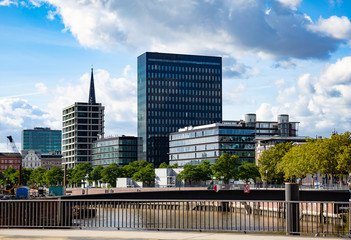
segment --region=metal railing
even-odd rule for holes
[[[341,202],[297,202],[275,201],[230,201],[226,200],[220,201],[205,200],[201,201],[195,200],[186,201],[172,200],[159,201],[137,200],[66,200],[55,199],[51,200],[22,200],[0,201],[0,227],[5,228],[72,228],[81,229],[152,230],[183,230],[216,231],[260,232],[277,233],[327,235],[349,235],[349,220],[350,216],[349,203]],[[295,224],[298,228],[287,228],[287,214],[296,214]],[[292,213],[286,210],[291,206],[295,209]]]

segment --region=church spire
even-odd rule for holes
[[[91,78],[90,83],[89,98],[89,104],[93,105],[96,104],[95,94],[94,81],[93,71],[93,67],[91,67]]]

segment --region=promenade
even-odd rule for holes
[[[207,240],[261,240],[290,240],[294,239],[307,240],[325,239],[332,240],[341,238],[322,238],[298,236],[293,236],[262,234],[226,233],[202,232],[165,231],[119,231],[85,230],[54,230],[32,229],[0,229],[0,240],[11,239],[37,239],[44,240],[42,239],[57,240],[81,240],[86,239],[90,240],[97,239],[107,240],[118,239],[133,239],[137,240],[148,239],[163,239],[167,240],[176,239]]]

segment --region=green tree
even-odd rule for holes
[[[45,175],[46,183],[46,184],[51,185],[51,186],[56,185],[60,183],[63,183],[64,172],[62,168],[55,166],[53,168],[47,171]]]
[[[131,178],[132,178],[134,174],[140,170],[145,167],[149,164],[147,161],[143,160],[144,161],[135,161],[124,166],[123,169],[123,173],[124,177]]]
[[[160,168],[178,168],[178,164],[176,163],[173,164],[173,165],[165,163],[166,162],[164,162],[160,164],[159,167]]]
[[[97,184],[99,179],[100,180],[102,179],[102,175],[101,173],[103,169],[103,166],[97,165],[99,166],[96,166],[90,174],[89,177],[89,181],[94,182]]]
[[[181,180],[188,181],[191,185],[192,181],[197,181],[197,175],[196,166],[192,164],[187,164],[185,165],[184,165],[183,169],[177,176],[178,180]]]
[[[281,183],[284,181],[284,173],[281,169],[277,169],[277,165],[282,161],[282,159],[287,152],[292,148],[292,143],[288,142],[290,143],[281,143],[264,151],[263,152],[258,161],[258,165],[260,174],[262,179],[265,179],[269,181],[276,180]]]
[[[152,163],[149,164],[139,170],[138,172],[134,173],[133,178],[132,176],[133,181],[140,181],[144,183],[142,184],[149,184],[155,180],[155,171],[154,167]]]
[[[22,168],[21,175],[21,184],[24,185],[28,185],[28,184],[30,177],[31,174],[33,170],[29,168]]]
[[[123,171],[121,167],[119,167],[116,163],[112,163],[112,164],[106,167],[101,170],[102,180],[102,182],[107,183],[109,183],[111,187],[116,187],[116,179],[123,176]]]
[[[251,163],[245,162],[247,163],[243,163],[240,167],[239,165],[238,171],[238,175],[239,179],[244,180],[247,184],[252,178],[256,183],[256,179],[260,177],[260,175],[259,171],[258,166],[255,165],[257,164]]]
[[[0,172],[0,185],[5,185],[6,183],[6,182],[3,172]]]
[[[229,179],[233,179],[237,178],[237,166],[239,165],[240,161],[238,156],[234,155],[230,157],[228,153],[223,153],[222,155],[212,167],[212,171],[214,176],[218,179],[222,179],[223,176],[224,183],[229,183]]]
[[[66,182],[72,185],[73,183],[74,185],[72,178],[73,180],[73,174],[74,168],[67,168],[66,171]]]
[[[31,172],[30,177],[28,183],[34,185],[44,185],[46,182],[45,176],[46,170],[43,168],[37,167],[39,168],[37,168]]]
[[[86,175],[90,173],[92,170],[92,168],[90,164],[88,163],[81,163],[76,166],[72,172],[72,177],[70,180],[70,184],[76,184],[80,186],[82,183],[82,181],[86,179]]]
[[[210,180],[212,174],[211,165],[209,161],[206,160],[201,163],[202,164],[197,165],[195,169],[196,173],[195,176],[195,180],[199,181],[203,181]]]
[[[7,183],[10,184],[14,185],[18,184],[18,170],[16,170],[13,168],[9,168],[4,171],[3,170],[4,179],[5,177],[5,182],[6,184],[6,179],[8,179]]]

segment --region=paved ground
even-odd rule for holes
[[[298,239],[303,240],[330,239],[339,239],[337,238],[326,238],[304,237],[296,236],[252,234],[234,233],[193,232],[163,231],[112,231],[90,230],[61,230],[13,229],[0,229],[0,240],[9,239],[22,239],[24,240],[33,239],[64,240],[81,240],[85,239],[89,240],[98,239],[104,240],[121,239],[133,239],[137,240],[148,239],[163,239],[167,240],[172,239],[179,239],[204,240],[208,239],[219,240],[268,240],[289,240]]]

